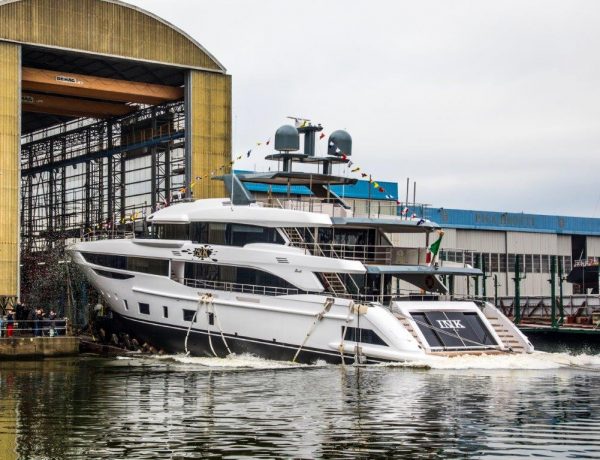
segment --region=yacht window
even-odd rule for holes
[[[150,313],[150,308],[149,304],[145,303],[139,303],[139,310],[140,314],[144,314],[149,315]]]
[[[163,276],[168,276],[169,272],[169,260],[159,259],[142,258],[134,257],[127,257],[127,270],[140,272]]]
[[[283,244],[283,240],[278,232],[273,228],[236,224],[230,224],[230,238],[231,236],[230,244],[233,246],[243,246],[252,243],[264,243]]]
[[[128,304],[127,300],[123,300],[125,310],[128,310]]]
[[[189,224],[155,224],[157,228],[157,234],[159,239],[180,240],[189,240]]]
[[[252,243],[261,243],[284,244],[283,239],[275,228],[264,227],[251,225],[239,224],[213,223],[195,222],[191,224],[190,233],[190,238],[193,242],[201,244],[212,244],[238,246],[242,246]]]
[[[116,269],[126,270],[163,276],[168,276],[169,261],[165,259],[156,259],[136,257],[131,257],[112,255],[107,254],[89,253],[82,253],[85,260],[90,263]]]
[[[195,310],[191,310],[183,309],[183,320],[186,321],[191,322],[194,318],[194,323],[195,321],[194,316],[196,312]]]
[[[189,262],[185,264],[185,279],[221,282],[284,288],[295,289],[295,286],[283,279],[270,273],[261,270],[250,268],[214,264],[192,263]]]
[[[133,275],[125,274],[96,269],[94,269],[94,272],[101,276],[114,279],[121,279],[121,280],[133,278],[135,276]]]
[[[227,245],[227,224],[221,223],[210,223],[208,233],[208,243],[210,244]]]
[[[359,343],[366,343],[385,346],[389,346],[378,336],[378,334],[372,330],[362,328],[346,327],[346,333],[344,339],[345,340],[351,341]],[[344,333],[344,326],[342,326],[342,333]]]
[[[168,318],[169,314],[168,316],[168,308],[167,306],[163,306],[163,316],[164,318]]]

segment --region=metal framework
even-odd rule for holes
[[[112,228],[137,219],[171,201],[172,192],[183,187],[185,167],[185,126],[184,103],[180,101],[142,108],[127,116],[98,122],[88,119],[81,119],[29,134],[22,138],[21,154],[21,250],[26,254],[60,248],[66,241],[98,228]]]

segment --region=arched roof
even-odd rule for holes
[[[55,48],[157,63],[224,73],[226,69],[220,62],[190,36],[166,21],[153,14],[129,4],[116,0],[5,0],[0,3],[0,40],[8,41],[37,46]]]

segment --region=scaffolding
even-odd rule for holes
[[[184,187],[185,159],[185,117],[183,100],[156,106],[144,107],[127,116],[100,121],[80,119],[28,134],[23,136],[21,146],[21,251],[24,257],[63,248],[65,244],[90,231],[116,228],[170,203],[173,191]]]

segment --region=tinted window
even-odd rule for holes
[[[468,348],[497,345],[489,330],[484,324],[478,314],[474,312],[452,312],[430,311],[432,312],[414,313],[410,314],[416,322],[420,330],[431,347]]]
[[[179,240],[189,240],[189,224],[156,224],[158,238],[162,239]]]
[[[191,322],[194,318],[194,316],[196,312],[195,310],[188,310],[184,309],[183,312],[183,317],[184,321],[189,321]]]
[[[167,306],[163,306],[163,316],[164,318],[168,318],[169,314],[168,316],[168,308]]]
[[[282,238],[275,228],[269,228],[265,227],[241,224],[209,223],[195,222],[191,224],[190,234],[190,238],[193,242],[203,244],[211,244],[241,246],[252,243],[264,243],[283,244],[284,242]]]
[[[120,273],[105,271],[105,270],[94,269],[94,272],[101,276],[114,279],[129,279],[134,277],[134,275],[132,275]]]
[[[150,314],[150,308],[149,304],[145,303],[139,303],[139,312],[142,314],[146,314],[146,315]]]
[[[225,282],[252,285],[287,288],[296,288],[292,284],[277,276],[267,272],[251,268],[220,265],[214,264],[192,263],[187,262],[185,266],[185,278],[197,280],[201,280]]]
[[[90,263],[116,269],[127,270],[164,276],[168,275],[169,260],[155,259],[136,257],[129,257],[104,254],[90,253],[82,253],[85,260]]]
[[[362,328],[346,327],[346,333],[344,339],[350,341],[361,343],[366,343],[385,346],[389,346],[378,336],[378,334],[372,330]],[[344,326],[342,326],[342,334],[344,330]]]

